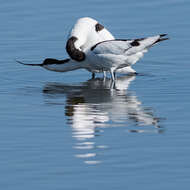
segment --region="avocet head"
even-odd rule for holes
[[[115,39],[114,38],[111,33],[107,30],[106,30],[104,26],[94,19],[93,19],[89,17],[86,17],[78,19],[76,23],[72,29],[67,42],[66,49],[71,58],[77,61],[83,61],[85,58],[85,54],[82,52],[85,52],[85,50],[89,49],[96,44],[102,41]]]

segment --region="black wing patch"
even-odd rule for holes
[[[138,39],[135,40],[129,44],[132,46],[139,46],[140,44]]]
[[[68,62],[71,60],[69,59],[59,60],[51,58],[46,58],[43,62],[42,66],[47,65],[59,64],[63,64]]]
[[[95,26],[96,33],[97,32],[98,32],[104,29],[104,26],[99,23],[98,22]]]

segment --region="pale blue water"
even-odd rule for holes
[[[190,163],[190,131],[189,118],[190,108],[189,63],[190,35],[189,14],[190,1],[185,0],[147,1],[112,1],[73,1],[47,1],[43,0],[27,1],[22,0],[6,1],[1,0],[0,13],[0,99],[1,103],[0,120],[0,188],[4,190],[28,190],[33,189],[46,190],[79,189],[83,190],[94,189],[160,189],[168,190],[189,189]],[[118,38],[134,38],[164,33],[168,33],[171,39],[156,46],[139,62],[135,66],[136,71],[141,75],[134,77],[119,77],[113,89],[109,89],[112,85],[109,79],[103,82],[100,74],[96,80],[90,80],[91,75],[86,71],[77,71],[63,74],[46,71],[41,68],[26,67],[15,63],[16,59],[39,64],[45,57],[66,58],[65,43],[69,31],[76,19],[85,16],[93,17],[103,24]]]

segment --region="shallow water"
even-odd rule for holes
[[[190,165],[190,148],[189,109],[190,105],[189,96],[190,91],[189,82],[189,31],[189,0],[170,0],[155,2],[149,0],[143,1],[86,1],[47,1],[43,0],[33,1],[17,0],[13,1],[2,1],[0,8],[0,97],[1,103],[0,116],[0,171],[0,189],[12,190],[33,189],[106,189],[188,189],[189,185]],[[134,67],[140,75],[134,76],[119,76],[114,85],[108,77],[105,82],[99,74],[96,79],[90,79],[90,74],[86,71],[81,70],[62,74],[47,71],[40,68],[26,67],[16,63],[16,59],[32,63],[40,63],[45,57],[63,58],[67,57],[65,50],[65,42],[69,31],[76,19],[85,16],[90,16],[100,21],[118,38],[133,38],[153,35],[159,33],[168,33],[171,39],[156,46],[140,61]]]

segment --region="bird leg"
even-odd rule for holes
[[[106,76],[106,71],[103,71],[103,77],[105,80]]]
[[[116,79],[116,72],[114,70],[113,74],[115,79]]]
[[[90,78],[95,79],[95,73],[93,71],[92,76],[92,77]]]
[[[110,69],[110,74],[113,81],[115,81],[115,73],[113,68]]]

